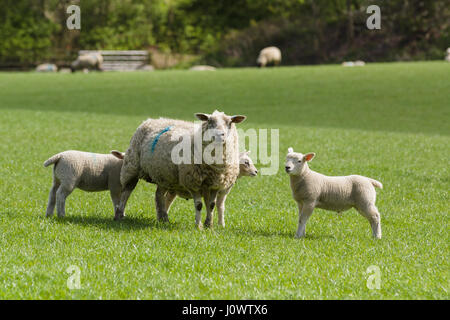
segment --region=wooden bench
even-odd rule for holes
[[[149,58],[148,51],[142,50],[127,50],[123,51],[117,50],[80,50],[77,54],[82,55],[97,52],[101,53],[103,57],[103,62],[102,67],[104,71],[131,71],[136,70],[148,64],[149,62]]]

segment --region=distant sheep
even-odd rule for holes
[[[195,65],[197,66],[193,66],[188,70],[193,71],[215,71],[216,69],[215,67],[206,65]]]
[[[99,154],[72,150],[62,152],[55,155],[44,162],[45,168],[54,163],[53,172],[53,184],[50,191],[47,209],[46,216],[52,216],[54,212],[55,203],[57,207],[57,213],[59,217],[65,217],[65,200],[72,192],[76,188],[89,192],[109,190],[114,208],[119,204],[121,192],[120,175],[124,154],[118,151],[111,151],[111,154]]]
[[[78,70],[93,70],[102,71],[103,56],[99,53],[87,53],[89,54],[80,55],[71,65],[71,71],[74,72]]]
[[[217,195],[229,189],[235,182],[239,174],[239,162],[238,137],[235,124],[244,121],[246,117],[241,115],[229,116],[221,112],[216,111],[211,114],[197,113],[196,117],[204,122],[200,127],[191,122],[169,119],[148,119],[139,126],[132,138],[124,159],[124,163],[121,171],[122,195],[116,218],[120,219],[129,196],[140,178],[151,177],[151,181],[159,186],[155,195],[158,212],[158,219],[166,219],[168,213],[163,211],[166,192],[174,193],[183,198],[194,200],[196,214],[195,219],[197,226],[201,227],[202,196],[205,202],[207,214],[204,226],[212,226],[213,219],[212,215],[216,202]],[[202,157],[199,164],[191,158],[188,163],[175,163],[172,158],[172,151],[175,147],[180,145],[180,139],[187,139],[191,145],[189,149],[193,150],[198,147],[194,144],[197,135],[203,138],[206,133],[212,133],[213,143],[222,147],[220,163],[215,162],[207,164]],[[212,143],[202,140],[203,146],[207,147]]]
[[[448,50],[446,51],[447,53],[445,60],[448,62],[450,62],[450,47],[446,49]]]
[[[264,67],[268,65],[273,65],[278,66],[281,62],[281,51],[277,47],[271,46],[272,47],[268,47],[261,50],[259,55],[257,59],[257,65],[260,67]]]
[[[45,63],[43,64],[41,64],[36,67],[36,72],[57,72],[58,70],[57,66],[55,64]]]
[[[257,175],[258,171],[254,165],[253,162],[249,156],[249,151],[245,151],[240,153],[239,166],[239,173],[238,178],[245,176],[253,177]],[[166,221],[168,220],[168,214],[170,207],[172,203],[176,197],[176,193],[169,192],[168,190],[164,195],[164,201],[156,201],[157,207],[157,212],[162,212],[163,216],[159,219]],[[225,201],[227,196],[231,190],[232,187],[227,188],[229,189],[223,191],[217,195],[216,207],[218,212],[218,218],[220,226],[225,227],[224,213],[225,211]],[[157,192],[161,193],[162,191],[157,189]],[[164,208],[158,207],[158,206],[162,206],[163,204]],[[146,180],[151,183],[151,180]]]
[[[286,160],[285,170],[290,176],[290,182],[293,198],[297,203],[299,211],[299,223],[296,237],[305,237],[306,224],[315,207],[327,210],[335,211],[339,213],[347,210],[353,207],[359,211],[359,213],[368,219],[371,225],[373,236],[379,239],[381,238],[381,224],[379,211],[375,205],[376,195],[375,187],[382,188],[382,184],[375,180],[367,177],[356,175],[333,177],[323,175],[314,171],[309,168],[308,163],[315,157],[314,153],[303,154],[294,152],[292,148],[289,148]]]

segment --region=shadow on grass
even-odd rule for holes
[[[127,216],[123,219],[119,221],[114,221],[112,217],[90,216],[67,216],[63,218],[56,218],[57,222],[63,224],[75,224],[87,227],[92,226],[98,227],[98,228],[121,231],[132,231],[146,229],[150,229],[173,230],[178,229],[177,223],[169,222],[158,222],[155,218],[150,218]]]
[[[233,228],[231,231],[234,234],[240,236],[247,236],[252,237],[257,236],[271,238],[276,238],[295,239],[295,230],[290,231],[268,230],[245,230]],[[309,240],[331,239],[335,239],[334,235],[329,234],[315,233],[307,233],[304,239]],[[302,239],[296,239],[300,241]]]

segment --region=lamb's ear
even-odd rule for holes
[[[293,153],[293,148],[291,147],[288,148],[288,153]]]
[[[112,156],[113,155],[119,159],[123,159],[125,154],[126,153],[119,152],[121,151],[113,150],[111,152]]]
[[[310,161],[315,157],[315,153],[308,153],[304,155],[305,162],[306,161]]]
[[[231,116],[231,121],[234,123],[239,123],[243,122],[246,118],[246,116],[242,115],[233,115],[235,116]]]
[[[202,121],[206,121],[208,120],[210,115],[203,113],[196,113],[195,115],[198,119]]]

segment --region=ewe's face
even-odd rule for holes
[[[203,121],[203,127],[204,139],[208,140],[213,139],[214,143],[220,144],[224,144],[228,138],[232,130],[235,130],[235,123],[239,123],[245,120],[246,116],[228,116],[222,112],[214,111],[214,113],[210,115],[208,114],[198,113],[196,114],[197,118]]]
[[[248,156],[248,152],[243,152],[241,153],[240,154],[240,175],[243,176],[249,176],[253,177],[257,175],[258,171],[254,165],[252,159]]]
[[[292,148],[289,148],[288,153],[286,158],[285,169],[286,173],[290,175],[300,175],[303,171],[307,161],[310,161],[316,155],[313,153],[309,153],[305,155],[301,153],[297,153],[293,152]]]

